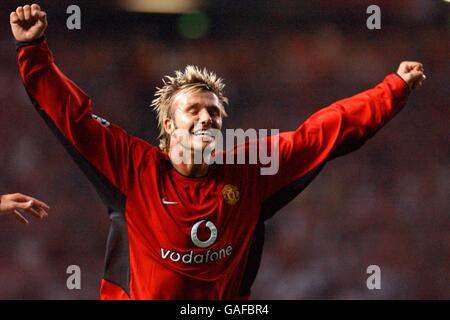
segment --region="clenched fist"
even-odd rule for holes
[[[17,41],[31,41],[40,38],[44,33],[48,25],[47,20],[47,16],[45,12],[36,4],[20,6],[15,11],[11,12],[10,17],[10,23],[13,35]]]
[[[400,63],[397,73],[408,85],[411,90],[418,89],[426,78],[424,74],[424,69],[422,64],[418,62],[409,61],[405,61]]]

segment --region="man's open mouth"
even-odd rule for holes
[[[192,133],[194,134],[192,135],[196,136],[200,136],[213,138],[214,136],[211,131],[207,130],[198,130]]]

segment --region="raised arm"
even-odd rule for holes
[[[92,115],[92,103],[89,97],[59,70],[43,36],[47,23],[46,15],[37,4],[30,6],[18,7],[16,11],[11,13],[10,18],[11,27],[18,49],[18,60],[21,76],[26,89],[35,107],[80,167],[96,187],[105,202],[117,204],[118,192],[125,195],[127,191],[127,177],[130,173],[130,153],[131,146],[136,139],[128,135],[120,128]]]
[[[264,184],[264,199],[270,208],[271,213],[280,208],[305,188],[318,173],[325,163],[333,158],[346,154],[359,148],[402,109],[406,103],[409,92],[421,86],[422,82],[425,78],[422,64],[415,62],[402,62],[396,74],[389,75],[379,84],[373,88],[346,99],[338,101],[315,113],[294,131],[279,134],[279,169],[276,175],[262,177]]]

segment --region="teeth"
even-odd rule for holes
[[[196,131],[198,132],[194,132],[194,135],[198,136],[203,135],[213,136],[212,135],[209,131]]]

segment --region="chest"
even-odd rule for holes
[[[157,236],[158,241],[174,244],[181,247],[200,247],[204,245],[211,244],[213,240],[221,241],[227,239],[228,242],[245,234],[249,227],[257,221],[258,207],[249,190],[241,180],[225,174],[219,170],[214,171],[206,177],[200,179],[181,177],[164,168],[158,170],[142,172],[129,196],[134,198],[129,214],[133,216],[133,221],[138,221],[139,226],[135,229],[145,237]]]
[[[259,220],[260,208],[253,186],[245,176],[245,172],[224,172],[220,170],[213,171],[203,179],[185,179],[185,177],[175,176],[170,171],[152,166],[155,170],[142,171],[127,198],[127,219],[129,235],[132,239],[132,251],[139,261],[150,259],[157,261],[166,267],[190,275],[195,274],[205,276],[205,265],[211,277],[222,277],[224,270],[235,270],[245,258],[252,244],[255,227]]]

